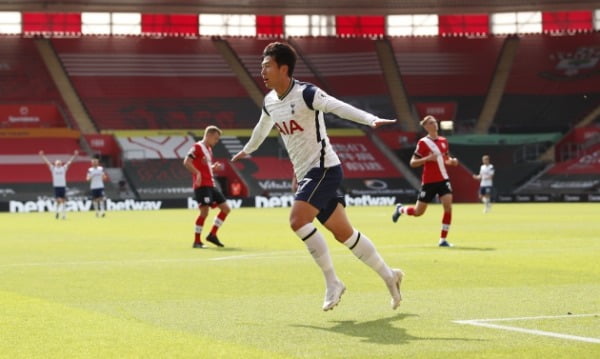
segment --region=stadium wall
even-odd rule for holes
[[[136,200],[131,199],[121,200],[107,200],[107,211],[128,211],[172,209],[197,209],[197,201],[189,197],[184,199]],[[496,197],[496,203],[527,203],[572,202],[600,202],[600,194],[581,195],[577,194],[563,194],[559,195],[547,194],[537,194],[515,195],[503,194]],[[293,204],[293,195],[288,196],[270,197],[259,196],[226,200],[232,209],[245,207],[264,208],[289,207]],[[22,213],[39,212],[53,212],[55,208],[53,200],[45,198],[34,201],[8,201],[0,202],[0,212]],[[396,196],[373,196],[369,195],[355,196],[346,195],[345,199],[348,206],[393,206],[398,200]],[[67,200],[67,211],[74,212],[84,212],[92,210],[92,203],[90,199]]]

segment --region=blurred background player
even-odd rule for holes
[[[105,217],[104,190],[104,182],[108,178],[105,172],[103,167],[99,165],[99,160],[95,158],[91,160],[91,166],[87,172],[86,180],[90,182],[90,187],[92,194],[92,199],[96,217]]]
[[[480,180],[479,197],[483,204],[484,204],[484,208],[483,212],[486,213],[491,210],[491,199],[493,187],[493,178],[495,170],[493,165],[490,162],[490,158],[487,154],[482,157],[482,164],[480,168],[479,174],[473,175],[473,179]]]
[[[183,163],[185,167],[193,175],[193,186],[195,198],[198,203],[200,213],[197,218],[195,224],[195,234],[193,248],[203,248],[204,246],[201,240],[201,235],[204,224],[209,211],[209,207],[217,207],[221,210],[215,218],[210,232],[206,238],[207,241],[219,247],[224,247],[217,236],[217,232],[225,220],[231,210],[223,194],[216,186],[213,174],[213,169],[218,169],[222,168],[222,164],[218,162],[213,163],[212,148],[219,142],[222,132],[217,126],[207,126],[204,132],[203,139],[194,144],[186,156]]]
[[[415,206],[402,206],[402,204],[397,204],[392,217],[394,223],[398,221],[399,217],[403,214],[418,217],[425,213],[428,204],[432,202],[437,194],[442,204],[443,208],[442,226],[440,238],[438,245],[442,247],[448,247],[452,246],[446,239],[450,228],[452,211],[452,190],[447,171],[445,166],[458,166],[458,159],[449,156],[449,147],[447,139],[438,134],[439,129],[437,119],[432,116],[426,116],[420,123],[423,128],[427,131],[427,135],[419,140],[417,144],[416,149],[410,161],[410,166],[414,168],[423,166],[422,179],[422,186]]]
[[[73,156],[65,163],[58,159],[52,164],[45,155],[43,150],[39,150],[39,154],[48,166],[51,172],[55,198],[55,212],[56,210],[55,218],[58,219],[60,215],[61,219],[66,219],[66,207],[65,203],[66,197],[66,173],[70,165],[79,153],[75,149]]]
[[[348,247],[356,257],[372,268],[384,281],[392,297],[391,304],[393,310],[399,306],[401,299],[399,286],[403,276],[402,270],[390,268],[384,261],[369,238],[354,228],[347,217],[344,199],[337,193],[343,177],[341,163],[328,138],[323,113],[334,113],[340,117],[374,128],[396,121],[383,119],[358,109],[330,96],[314,85],[297,81],[292,77],[297,57],[295,50],[289,44],[274,42],[266,46],[262,54],[261,75],[265,84],[271,91],[265,96],[261,115],[249,141],[242,150],[232,157],[232,162],[246,157],[260,146],[274,126],[279,132],[291,160],[295,175],[292,180],[295,196],[289,219],[291,228],[304,243],[323,273],[326,284],[326,292],[322,309],[327,312],[338,304],[346,287],[336,275],[326,242],[323,236],[313,224],[315,217],[335,236],[336,240]]]

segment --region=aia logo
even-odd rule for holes
[[[295,131],[299,131],[301,132],[305,130],[293,119],[289,121],[284,121],[280,123],[276,123],[275,125],[279,131],[281,133],[285,135],[293,135]]]

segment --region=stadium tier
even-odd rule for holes
[[[396,59],[406,90],[410,96],[424,97],[439,96],[485,96],[494,72],[504,39],[495,37],[479,38],[458,37],[454,38],[430,37],[397,37],[389,40],[394,50]]]
[[[68,119],[68,111],[56,86],[37,48],[35,39],[10,36],[0,36],[0,72],[1,76],[0,87],[0,127],[67,127]]]
[[[147,129],[170,128],[198,128],[210,123],[226,128],[237,127],[258,115],[259,111],[215,47],[212,40],[207,38],[195,39],[180,38],[160,39],[133,37],[87,37],[70,39],[52,39],[52,43],[70,79],[99,129]]]
[[[520,38],[518,50],[510,72],[504,95],[496,116],[494,126],[501,132],[513,133],[526,132],[544,132],[557,131],[566,132],[585,116],[600,104],[600,82],[598,78],[598,68],[600,32],[565,36],[529,35]]]
[[[237,55],[239,59],[248,72],[254,79],[259,87],[266,93],[268,90],[264,85],[261,75],[261,56],[264,49],[268,44],[274,41],[282,41],[281,39],[273,38],[263,39],[265,38],[246,38],[233,37],[225,39]],[[320,86],[324,86],[305,62],[301,57],[297,60],[294,76],[306,82],[310,82]]]

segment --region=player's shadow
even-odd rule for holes
[[[469,341],[478,339],[438,337],[418,337],[407,333],[406,329],[392,326],[391,322],[400,321],[406,318],[418,316],[414,314],[406,314],[402,313],[388,318],[383,318],[375,320],[363,322],[353,321],[355,320],[333,321],[334,325],[325,327],[298,324],[293,326],[298,327],[314,329],[337,333],[355,337],[362,338],[362,341],[368,343],[394,345],[403,344],[407,344],[413,341],[433,340],[454,341]]]

